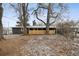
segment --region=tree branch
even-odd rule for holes
[[[46,24],[43,20],[38,17],[38,13],[37,12],[39,8],[43,8],[42,7],[38,7],[37,9],[32,12],[32,15],[34,13],[37,19],[42,22],[46,25]]]
[[[49,26],[57,21],[56,20],[56,19],[54,21],[49,24]],[[58,17],[58,13],[57,16],[53,17],[53,18],[57,18]]]
[[[55,20],[49,24],[49,26],[57,21]]]
[[[20,12],[20,10],[13,5],[14,4],[9,3],[16,11]]]
[[[55,16],[52,15],[56,13],[54,12],[50,14],[52,14],[51,18],[52,17],[53,18],[57,18],[59,14],[58,14]]]
[[[40,21],[44,23],[46,26],[46,23],[38,17],[37,11],[34,13],[36,14],[36,18]]]

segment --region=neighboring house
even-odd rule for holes
[[[4,35],[11,34],[12,34],[12,28],[10,27],[11,28],[4,27],[3,29],[3,33]]]

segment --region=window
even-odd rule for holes
[[[30,28],[30,30],[33,30],[33,28]]]
[[[49,30],[55,30],[57,28],[49,28]]]

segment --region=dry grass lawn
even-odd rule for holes
[[[64,37],[60,35],[29,35],[25,36],[19,35],[7,35],[5,36],[6,40],[4,40],[0,41],[0,55],[7,56],[26,56],[24,55],[31,56],[37,56],[35,55],[40,56],[48,56],[46,55],[55,56],[68,55],[72,55],[74,53],[73,50],[74,49],[73,46],[72,42],[73,44],[72,40],[68,40]]]

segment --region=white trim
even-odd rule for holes
[[[46,26],[27,26],[27,28],[46,28]],[[50,26],[50,28],[57,28],[54,26]],[[14,28],[24,28],[22,27],[11,27]]]

